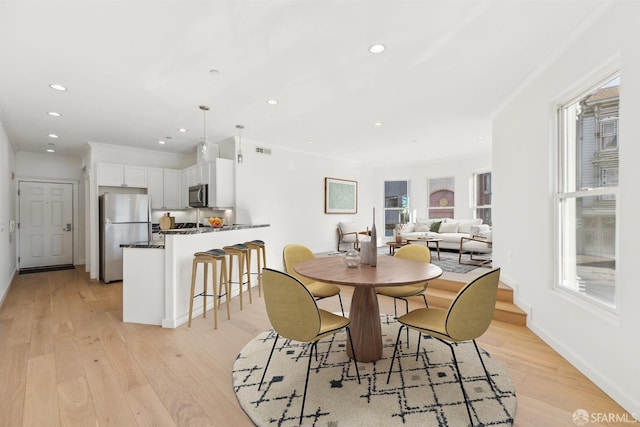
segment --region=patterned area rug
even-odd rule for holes
[[[432,258],[430,262],[440,267],[443,271],[464,274],[478,268],[484,268],[491,267],[491,263],[485,267],[471,266],[458,263],[458,252],[452,252],[441,250],[439,259],[436,251],[432,249],[431,254]],[[378,253],[380,256],[385,255],[389,256],[389,250],[387,246],[383,247],[378,247]],[[464,255],[467,261],[470,255]]]
[[[469,421],[461,389],[457,380],[450,350],[446,345],[424,335],[421,343],[419,358],[415,360],[418,335],[415,331],[410,332],[410,349],[406,348],[406,336],[403,332],[400,362],[402,373],[396,360],[389,385],[386,379],[399,325],[390,315],[382,315],[383,359],[374,363],[358,363],[361,379],[359,385],[353,364],[346,356],[346,332],[319,341],[317,359],[312,359],[303,425],[336,427],[343,426],[467,426]],[[257,426],[298,426],[309,348],[306,344],[279,339],[262,388],[257,390],[276,332],[269,330],[260,334],[246,345],[236,359],[233,371],[233,386],[240,405]],[[512,426],[516,408],[516,397],[513,384],[501,366],[482,350],[484,360],[497,392],[493,392],[487,381],[473,344],[469,342],[457,345],[455,349],[466,390],[470,397],[474,425]]]

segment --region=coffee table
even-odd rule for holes
[[[386,242],[386,243],[389,247],[389,251],[390,255],[394,255],[395,253],[395,249],[399,248],[408,244],[408,242],[403,240],[402,242],[390,241]]]
[[[438,259],[439,260],[441,259],[440,254],[440,252],[439,243],[444,240],[440,238],[435,238],[420,237],[416,238],[411,238],[407,239],[407,243],[414,242],[421,242],[425,243],[427,247],[429,247],[429,243],[435,243],[436,251],[437,251]]]

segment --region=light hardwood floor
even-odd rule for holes
[[[106,285],[89,279],[87,274],[78,269],[16,276],[0,311],[0,426],[201,426],[248,426],[252,424],[237,403],[231,382],[231,371],[235,356],[251,338],[269,327],[263,301],[254,290],[254,302],[240,312],[238,301],[232,300],[232,320],[227,320],[222,310],[218,330],[214,330],[212,317],[195,319],[191,328],[184,325],[176,329],[122,323],[122,282]],[[518,398],[515,426],[573,426],[572,415],[579,407],[590,412],[624,414],[622,408],[525,327],[494,321],[487,333],[478,340],[479,344],[504,366],[515,385]],[[320,301],[320,307],[335,311],[340,310],[336,299]],[[381,312],[393,313],[392,299],[380,298]],[[342,294],[347,310],[352,290],[344,286]],[[421,302],[417,300],[411,303],[417,308]]]

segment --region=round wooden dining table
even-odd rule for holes
[[[375,288],[383,286],[398,286],[419,283],[435,279],[443,273],[439,266],[428,263],[388,256],[378,256],[376,268],[363,264],[356,268],[347,267],[342,256],[317,257],[316,258],[301,262],[294,267],[295,271],[304,276],[318,281],[354,287],[349,316],[351,323],[351,333],[357,362],[372,362],[382,359],[382,339],[379,307]],[[347,344],[347,354],[352,358],[351,346]]]

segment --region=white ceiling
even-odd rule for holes
[[[208,105],[206,133],[213,142],[237,135],[236,124],[244,124],[243,140],[275,149],[279,147],[378,163],[396,159],[421,161],[490,151],[492,117],[527,78],[592,16],[601,12],[606,0],[362,0],[102,1],[96,0],[64,1],[0,0],[0,119],[15,149],[42,153],[54,142],[57,155],[81,155],[89,141],[189,154],[203,137],[203,115],[197,106]],[[383,43],[388,49],[376,56],[367,51],[372,43]],[[55,82],[69,88],[64,93],[47,86]],[[47,115],[48,110],[62,113],[58,119]],[[278,105],[267,105],[267,99],[277,99]],[[183,127],[190,131],[181,135],[176,129]],[[47,136],[52,133],[60,136],[55,141]]]

